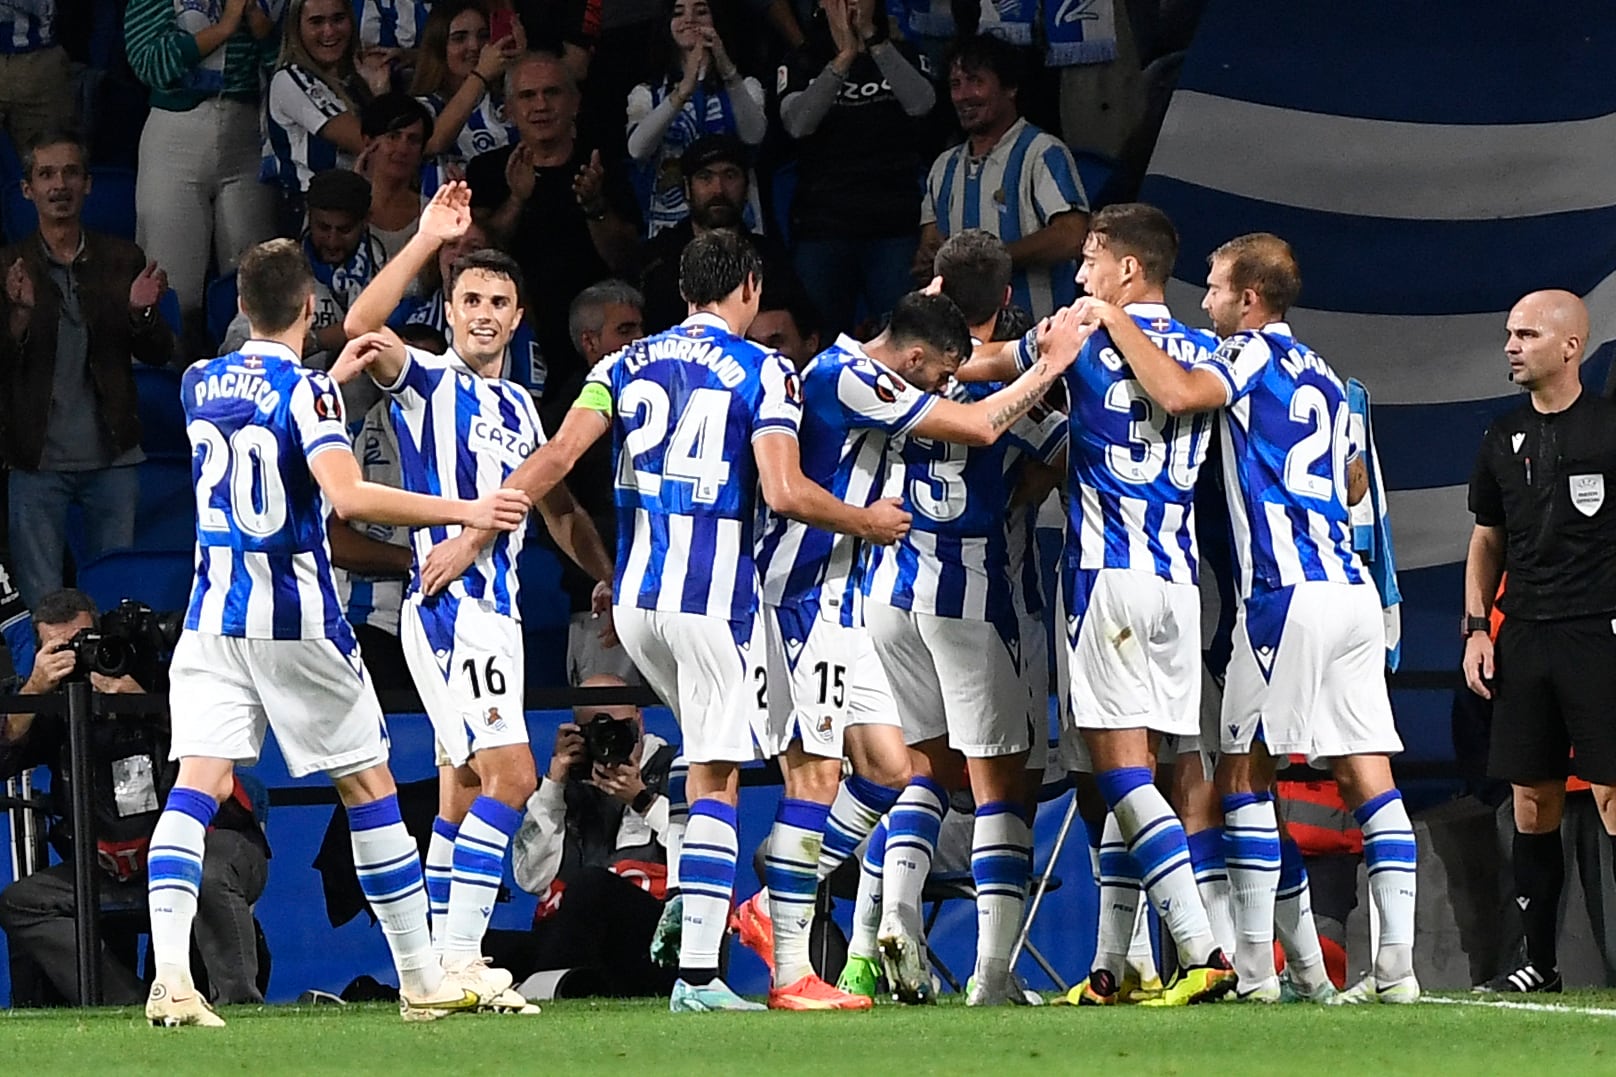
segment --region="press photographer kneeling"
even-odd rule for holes
[[[540,898],[530,932],[489,931],[484,949],[497,966],[510,969],[529,998],[667,995],[676,973],[652,964],[647,951],[666,897],[667,780],[677,749],[644,732],[639,708],[632,706],[589,706],[574,708],[575,721],[559,727],[552,759],[511,845],[516,884]],[[626,682],[613,675],[588,677],[580,687],[623,687]]]
[[[0,716],[0,781],[39,765],[50,769],[49,841],[63,862],[20,879],[0,892],[0,926],[7,934],[14,971],[31,962],[68,1004],[80,1004],[76,979],[69,742],[66,716],[16,713]],[[152,833],[178,768],[168,760],[167,721],[156,715],[98,715],[90,726],[93,819],[102,909],[142,913],[146,907],[146,864]],[[172,648],[175,626],[143,606],[128,602],[100,618],[91,597],[74,589],[47,594],[32,612],[38,644],[34,670],[18,694],[43,695],[58,692],[66,682],[87,677],[96,693],[135,694],[166,689],[165,659]],[[238,782],[231,799],[222,806],[208,834],[195,934],[212,1000],[220,1004],[262,1002],[256,930],[251,909],[265,886],[269,849],[246,792]],[[100,958],[103,1003],[130,1006],[145,1001],[146,989],[132,964],[118,958],[104,941]]]

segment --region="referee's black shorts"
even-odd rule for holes
[[[1530,621],[1505,617],[1495,647],[1494,703],[1488,774],[1517,785],[1560,780],[1572,773],[1593,784],[1616,785],[1616,620],[1607,615],[1556,621]]]

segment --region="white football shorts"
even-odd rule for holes
[[[782,754],[793,740],[800,740],[806,753],[827,758],[843,758],[846,728],[855,725],[900,725],[890,685],[866,628],[840,625],[834,610],[820,613],[815,603],[775,607],[764,604],[759,612],[765,644],[769,708],[756,740],[769,758]]]
[[[1062,578],[1070,665],[1070,709],[1078,729],[1144,728],[1162,734],[1195,736],[1199,730],[1199,708],[1202,662],[1199,588],[1192,584],[1174,583],[1149,573],[1122,569],[1066,570]]]
[[[356,641],[247,639],[187,631],[178,640],[170,670],[171,758],[200,757],[231,760],[245,767],[258,761],[267,725],[273,729],[290,776],[303,777],[320,771],[338,779],[387,762],[388,740],[383,716]]]
[[[758,757],[753,728],[762,724],[767,709],[766,672],[754,647],[755,620],[740,625],[718,617],[689,613],[655,611],[619,604],[612,609],[618,638],[649,686],[669,705],[681,727],[684,757],[691,763],[748,762]]]
[[[491,603],[444,594],[428,601],[407,600],[401,608],[400,638],[407,665],[435,734],[438,765],[463,766],[478,750],[528,744],[524,702],[525,686],[525,654],[520,624],[514,618],[495,612]]]

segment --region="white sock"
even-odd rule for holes
[[[1393,789],[1369,801],[1354,811],[1363,834],[1365,864],[1368,872],[1370,893],[1379,912],[1379,944],[1375,965],[1377,983],[1389,984],[1413,975],[1413,956],[1416,898],[1417,848],[1413,829],[1400,794]]]
[[[1144,901],[1139,901],[1128,948],[1127,963],[1143,983],[1160,976],[1153,945],[1148,905]]]
[[[979,805],[975,813],[972,849],[972,871],[977,897],[978,934],[976,968],[977,983],[996,985],[1009,973],[1009,960],[1024,914],[1031,859],[1031,833],[1022,815],[1023,807],[1011,800]]]
[[[872,959],[876,958],[878,947],[877,938],[881,916],[883,883],[882,868],[886,850],[887,826],[884,818],[877,825],[871,835],[861,862],[861,869],[853,916],[853,932],[849,942],[849,955]]]
[[[1128,965],[1133,939],[1139,931],[1143,917],[1141,907],[1141,886],[1136,867],[1127,851],[1115,814],[1107,812],[1099,855],[1099,909],[1094,968],[1107,970],[1120,981]]]
[[[218,807],[212,797],[193,789],[177,786],[172,789],[151,837],[148,854],[148,904],[151,926],[151,949],[157,978],[173,986],[188,988],[192,986],[190,967],[191,935],[201,882],[206,830]]]
[[[1300,850],[1293,840],[1281,838],[1281,872],[1276,898],[1274,918],[1276,933],[1286,953],[1287,969],[1292,980],[1310,995],[1331,984],[1324,961],[1321,944],[1311,908],[1309,882]]]
[[[388,943],[403,992],[417,996],[430,995],[441,985],[442,965],[433,949],[428,921],[428,905],[417,845],[403,824],[396,796],[389,796],[348,809],[354,863],[359,883]]]
[[[817,877],[821,882],[855,853],[859,843],[872,833],[875,827],[897,800],[898,792],[853,774],[840,784],[827,818],[817,869]]]
[[[927,778],[915,777],[904,789],[888,817],[888,831],[883,870],[883,922],[893,917],[908,931],[918,933],[921,929],[921,894],[930,869],[943,816],[947,809],[947,795],[941,786]]]
[[[1187,839],[1199,894],[1206,910],[1213,935],[1221,949],[1231,956],[1235,952],[1236,937],[1233,920],[1232,899],[1223,848],[1224,836],[1223,827],[1217,826],[1188,835]]]
[[[1144,884],[1145,892],[1178,946],[1182,966],[1202,964],[1217,947],[1199,897],[1182,825],[1144,768],[1129,768],[1096,776],[1110,803],[1115,795],[1113,810]]]
[[[769,914],[773,923],[774,951],[774,987],[785,987],[814,972],[809,957],[810,934],[818,885],[817,868],[829,806],[807,801],[789,798],[781,800],[767,846],[765,861]]]
[[[681,891],[679,866],[682,848],[688,824],[690,807],[687,798],[688,765],[682,755],[674,759],[670,769],[668,783],[669,813],[664,845],[666,852],[667,870],[666,891],[670,897]]]
[[[441,958],[447,938],[449,898],[452,882],[454,849],[459,830],[459,826],[440,818],[435,818],[424,865],[424,879],[428,898],[434,948]]]
[[[482,944],[503,877],[505,856],[510,841],[520,824],[522,813],[490,797],[478,796],[462,822],[455,842],[452,877],[446,918],[447,932],[442,947],[444,966],[450,970],[464,967],[482,957]]]
[[[1236,947],[1232,958],[1243,989],[1254,989],[1275,976],[1273,953],[1275,902],[1281,860],[1276,816],[1272,798],[1267,794],[1240,793],[1223,797],[1224,817],[1224,852],[1233,907]]]

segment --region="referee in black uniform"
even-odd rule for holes
[[[1515,827],[1512,856],[1517,902],[1523,911],[1527,965],[1490,982],[1488,989],[1509,992],[1559,992],[1562,986],[1555,952],[1558,910],[1565,870],[1559,831],[1569,772],[1589,782],[1607,834],[1616,835],[1616,404],[1582,389],[1579,371],[1589,330],[1587,310],[1575,294],[1546,290],[1524,296],[1508,315],[1506,348],[1512,381],[1529,391],[1529,402],[1495,421],[1484,436],[1469,489],[1469,507],[1475,518],[1465,572],[1464,671],[1470,690],[1494,701],[1489,774],[1512,784]],[[1503,571],[1509,574],[1500,606],[1506,617],[1495,644],[1488,638],[1489,612]]]

